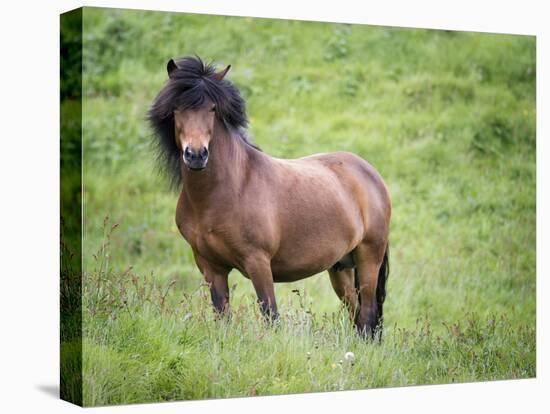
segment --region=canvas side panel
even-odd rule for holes
[[[82,8],[61,15],[60,26],[60,160],[61,233],[60,260],[61,266],[60,287],[60,399],[82,406],[82,196],[82,25]]]

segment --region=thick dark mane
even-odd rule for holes
[[[186,109],[199,108],[211,102],[216,105],[216,117],[226,129],[233,132],[249,145],[256,147],[248,141],[245,132],[247,121],[245,102],[234,85],[226,79],[218,80],[215,76],[216,71],[213,65],[204,63],[199,57],[185,57],[176,61],[176,67],[170,74],[169,78],[155,99],[148,113],[148,120],[155,134],[155,145],[160,166],[170,176],[172,185],[179,186],[181,179],[181,155],[176,145],[173,113],[175,109]]]

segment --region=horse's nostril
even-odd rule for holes
[[[208,155],[208,149],[205,147],[204,146],[201,150],[201,158],[205,159]]]
[[[186,147],[184,151],[184,157],[187,159],[192,159],[192,155],[193,155],[190,149],[188,148],[190,147]]]

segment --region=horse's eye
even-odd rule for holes
[[[211,109],[209,110],[212,112],[214,112],[216,109],[216,105],[212,105]]]

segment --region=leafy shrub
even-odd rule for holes
[[[82,61],[83,71],[87,81],[87,93],[92,95],[101,93],[108,95],[118,96],[121,89],[118,84],[118,76],[113,80],[113,73],[116,73],[122,62],[123,57],[127,54],[130,44],[139,44],[140,40],[140,32],[123,19],[118,18],[118,14],[106,14],[105,22],[101,30],[93,31],[85,31],[83,42],[84,44],[84,53]]]
[[[348,38],[351,31],[351,27],[343,25],[337,27],[333,32],[332,37],[328,41],[326,50],[325,55],[325,60],[332,61],[340,59],[348,56],[349,52],[349,43]]]
[[[485,113],[482,117],[471,139],[470,147],[474,153],[479,155],[484,154],[502,155],[503,151],[511,149],[520,150],[522,146],[534,147],[535,141],[535,132],[532,124],[529,119],[525,119],[528,113],[512,114],[508,111],[506,112],[493,109]]]

